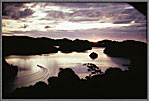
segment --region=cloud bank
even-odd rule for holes
[[[40,36],[44,36],[52,38],[62,38],[66,37],[74,39],[75,38],[79,38],[91,40],[98,40],[107,39],[120,40],[133,39],[135,40],[146,41],[146,17],[138,11],[133,7],[126,3],[46,3],[34,2],[32,3],[3,3],[2,6],[2,28],[3,26],[2,33],[4,35],[24,35],[36,37]]]

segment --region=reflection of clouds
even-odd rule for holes
[[[15,65],[13,66],[18,66],[20,71],[24,70],[28,70],[24,72],[36,72],[40,70],[40,68],[38,68],[36,64],[37,62],[38,61],[31,58],[32,57],[20,56],[15,56],[17,57],[11,56],[13,57],[10,56],[6,58],[6,61],[10,64]]]

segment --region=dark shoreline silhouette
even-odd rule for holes
[[[92,48],[93,47],[105,47],[104,53],[110,56],[119,57],[126,57],[131,59],[131,64],[128,71],[123,71],[118,68],[110,68],[105,71],[105,73],[95,73],[95,75],[91,75],[90,77],[86,77],[86,79],[80,79],[76,73],[70,68],[64,68],[66,69],[61,68],[59,74],[58,72],[58,77],[50,77],[48,80],[49,83],[47,84],[43,82],[38,82],[33,86],[18,88],[13,92],[9,94],[5,94],[3,88],[3,93],[2,97],[5,99],[31,99],[38,98],[49,99],[64,99],[62,98],[70,99],[68,98],[75,99],[94,99],[92,98],[99,99],[136,99],[147,99],[147,44],[143,42],[128,40],[121,42],[114,41],[108,40],[99,41],[99,42],[95,44],[88,41],[77,40],[73,41],[68,39],[62,39],[56,40],[52,39],[40,38],[20,37],[14,36],[12,37],[3,37],[3,51],[2,49],[3,55],[3,64],[6,64],[4,57],[8,55],[17,54],[25,55],[34,54],[51,53],[55,52],[60,51],[67,53],[74,51],[81,52]],[[13,70],[9,71],[14,75],[9,76],[14,78],[18,71]],[[3,65],[3,72],[7,71],[6,65]],[[96,67],[96,63],[90,66]],[[59,48],[54,47],[59,45]],[[31,52],[26,50],[31,49]],[[12,72],[15,71],[15,73]],[[10,69],[10,64],[9,67]],[[86,65],[89,66],[91,65]]]
[[[127,50],[130,51],[135,51],[133,50],[137,48],[136,47],[140,48],[144,48],[146,45],[146,43],[138,41],[130,40],[126,40],[121,42],[109,40],[105,40],[99,41],[96,43],[90,42],[87,40],[78,40],[80,39],[71,40],[66,38],[60,39],[52,39],[44,37],[35,38],[26,36],[2,36],[2,52],[3,56],[14,55],[36,55],[52,53],[56,53],[59,51],[63,52],[64,53],[79,52],[84,52],[93,48],[91,47],[105,47],[104,53],[108,54],[108,55],[120,57],[125,57],[125,56],[129,57],[130,54],[122,54],[119,52]],[[122,50],[119,50],[120,49]],[[121,56],[122,55],[124,56]]]
[[[2,58],[2,86],[3,90],[2,88],[3,95],[8,95],[8,93],[9,89],[8,84],[10,81],[11,80],[13,80],[17,75],[18,71],[18,67],[16,66],[10,65],[6,62],[4,58]]]
[[[80,39],[73,40],[73,41],[66,38],[62,39],[56,39],[58,40],[43,37],[39,38],[34,38],[26,36],[2,36],[2,38],[3,44],[2,42],[3,47],[2,52],[4,56],[13,55],[36,55],[52,53],[58,53],[56,52],[60,51],[64,53],[70,53],[74,51],[79,52],[84,52],[92,49],[91,43],[89,41],[85,40],[78,40]],[[59,48],[55,47],[58,46],[59,46]]]

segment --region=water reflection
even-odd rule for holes
[[[103,53],[104,48],[93,48],[93,49],[83,53],[71,52],[73,53],[63,53],[59,52],[55,54],[45,54],[41,55],[23,56],[19,56],[13,55],[6,57],[6,61],[10,64],[14,65],[19,67],[19,71],[17,77],[17,78],[21,78],[27,75],[29,75],[35,73],[36,73],[36,78],[39,77],[41,78],[41,74],[44,73],[42,69],[42,73],[41,71],[41,67],[40,69],[37,65],[44,66],[42,67],[47,68],[48,72],[48,76],[57,76],[58,71],[59,73],[59,68],[72,68],[80,77],[81,78],[85,78],[85,76],[89,75],[89,73],[86,66],[83,66],[84,63],[92,63],[98,66],[101,70],[103,73],[107,68],[112,67],[118,67],[124,70],[128,68],[122,64],[130,64],[130,60],[126,58],[116,58],[110,57]],[[95,52],[98,54],[98,58],[97,58],[93,60],[88,56],[93,52]],[[35,79],[35,77],[31,78],[34,79]],[[37,73],[40,72],[39,74]]]

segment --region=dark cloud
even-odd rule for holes
[[[146,32],[146,29],[135,29],[137,30],[131,29],[114,29],[115,32],[125,32],[131,34],[139,32]]]
[[[20,27],[21,28],[26,28],[30,25],[23,24],[25,25]]]
[[[69,14],[69,18],[70,17],[83,16],[85,16],[87,12],[88,14],[89,10],[75,10],[74,12]]]
[[[95,21],[95,18],[97,20],[102,16],[103,16],[101,12],[94,10],[89,10],[88,9],[84,10],[75,11],[72,13],[68,13],[60,11],[56,11],[52,10],[48,11],[43,11],[46,13],[48,13],[47,16],[39,20],[51,20],[55,19],[60,20],[64,20],[73,21],[71,22],[77,21],[78,22],[82,20],[83,21],[87,20],[88,21]],[[76,20],[76,16],[77,17],[82,17],[78,19],[78,18]]]
[[[70,22],[83,22],[94,21],[98,21],[100,19],[87,19],[84,18],[80,19],[69,19]]]
[[[97,10],[93,10],[85,9],[87,10],[82,10],[74,11],[74,12],[69,14],[69,17],[74,17],[78,16],[87,17],[91,17],[89,18],[93,17],[91,18],[95,17],[93,18],[98,17],[99,17],[103,15],[102,12],[101,12]]]
[[[26,9],[23,11],[14,12],[11,16],[11,18],[15,19],[24,18],[33,14],[33,11],[30,9]]]
[[[106,3],[101,2],[91,3],[84,2],[76,3],[77,2],[71,3],[35,3],[37,2],[33,3],[32,7],[36,7],[34,6],[38,5],[42,8],[46,7],[47,6],[57,6],[61,7],[75,9],[73,10],[77,9],[92,8],[100,8],[98,7],[105,8],[110,8],[108,7],[113,8],[115,8],[123,6],[128,6],[127,3],[108,3],[104,2]]]
[[[132,7],[126,3],[47,3],[42,5],[43,7],[46,6],[55,6],[64,7],[69,9],[74,12],[70,13],[66,12],[51,10],[49,10],[43,11],[48,14],[47,16],[42,19],[45,20],[61,20],[75,22],[75,21],[78,22],[84,21],[82,22],[89,21],[95,21],[95,19],[100,20],[104,20],[103,17],[105,17],[114,21],[118,21],[113,23],[115,23],[115,24],[129,23],[129,21],[136,21],[134,22],[139,23],[145,19],[143,15],[139,14],[141,13],[137,11],[137,10],[133,8],[129,9],[124,9],[127,7]]]
[[[111,7],[120,6],[128,3],[122,3],[124,4],[118,3],[107,3],[99,2],[93,3],[81,2],[83,3],[79,2],[81,3],[55,3],[52,5],[66,7],[71,8],[69,7],[74,8],[94,8],[103,7],[101,8],[106,7]]]
[[[146,28],[147,26],[147,24],[145,22],[144,24],[136,25],[134,26],[137,27],[141,27]]]
[[[126,9],[121,13],[125,14],[129,14],[135,12],[135,9]]]
[[[12,9],[19,10],[17,9],[23,7],[24,3],[2,3],[2,15],[4,16],[8,16],[11,12],[12,11],[14,10]]]
[[[61,6],[66,7],[79,8],[84,8],[87,7],[85,8],[90,7],[89,4],[91,3],[54,3],[55,6]]]
[[[44,28],[48,29],[49,28],[53,28],[50,26],[45,26]]]
[[[141,32],[147,33],[147,31],[148,30],[142,29],[138,31]]]
[[[123,16],[119,16],[118,19],[123,20],[127,19],[128,20],[140,21],[144,21],[144,20],[146,17],[135,9],[131,10],[129,10],[128,9],[127,14],[122,13],[121,15]],[[126,13],[126,12],[125,11],[125,13]],[[131,13],[130,14],[130,12],[131,12]]]
[[[4,34],[10,35],[14,34],[10,32],[5,32],[7,33],[3,32],[1,33]]]
[[[94,11],[92,10],[85,13],[86,18],[87,17],[99,17],[103,14],[102,13],[98,11]]]
[[[11,31],[8,33],[15,34],[28,34],[33,31]]]
[[[48,14],[45,18],[51,19],[49,18],[60,19],[64,19],[67,15],[64,13],[60,11],[56,11],[52,10],[53,11],[46,11]]]
[[[30,9],[26,8],[25,9],[24,3],[17,3],[13,2],[15,3],[3,3],[2,6],[3,6],[2,9],[2,14],[3,18],[12,19],[17,19],[15,20],[22,18],[24,18],[33,14],[35,12]],[[22,11],[19,9],[24,8],[24,10]]]
[[[130,21],[117,21],[113,22],[113,24],[126,24],[132,22]]]

